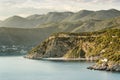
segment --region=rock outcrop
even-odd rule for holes
[[[26,57],[31,58],[37,59],[40,58],[47,58],[51,57],[54,58],[58,57],[71,58],[85,58],[90,57],[92,57],[87,55],[93,50],[89,50],[92,49],[94,50],[95,49],[95,45],[96,45],[94,41],[95,41],[95,39],[99,36],[95,35],[92,35],[92,33],[90,37],[90,34],[86,33],[81,34],[75,33],[58,33],[56,34],[55,34],[51,36],[43,42],[38,46],[34,48],[28,53]]]
[[[81,57],[85,57],[86,52],[87,53],[86,51],[84,52],[85,49],[81,47],[83,47],[81,42],[86,39],[87,41],[88,36],[80,36],[72,35],[74,36],[69,35],[66,33],[61,33],[57,34],[57,36],[55,35],[56,36],[52,36],[47,39],[40,45],[35,48],[33,48],[27,56],[27,57],[32,58],[42,58],[57,57],[61,57],[74,58]],[[76,49],[77,53],[74,55],[73,53],[73,56],[69,56],[67,55],[72,54],[72,51],[74,52],[76,51],[73,51],[74,50]],[[84,43],[86,42],[86,45],[84,46],[88,47],[87,43],[88,45],[89,43],[88,44],[86,40]],[[79,46],[80,45],[82,46]]]
[[[99,64],[100,63],[97,63],[94,65],[87,68],[90,69],[92,70],[92,69],[96,70],[100,70],[111,71],[120,72],[120,63],[116,63],[111,61],[109,62],[103,62]]]

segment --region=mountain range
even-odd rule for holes
[[[71,22],[71,23],[81,21],[97,20],[101,20],[108,19],[120,16],[120,11],[115,9],[111,9],[107,10],[102,10],[96,11],[82,10],[78,12],[73,13],[75,12],[50,12],[47,14],[42,15],[34,14],[36,15],[31,15],[25,18],[18,16],[13,16],[8,18],[1,22],[0,23],[0,27],[5,27],[20,28],[35,28],[42,25],[43,26],[42,24],[56,23],[56,22],[58,23]]]
[[[29,48],[27,50],[31,49],[33,47],[48,37],[52,34],[58,32],[72,32],[76,33],[83,32],[91,32],[105,29],[112,28],[116,28],[120,29],[120,11],[115,9],[110,9],[108,10],[92,11],[86,10],[82,10],[78,12],[49,12],[48,14],[40,15],[39,14],[31,15],[25,18],[15,15],[17,16],[14,16],[10,17],[2,21],[0,21],[0,48],[1,46],[0,52],[4,53],[4,50],[3,51],[2,48],[4,49],[4,45],[5,46],[12,47],[13,45],[16,46],[24,46]],[[14,52],[12,51],[11,51],[12,53]]]

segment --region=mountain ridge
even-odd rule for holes
[[[37,14],[33,15],[31,15],[25,18],[18,16],[16,16],[10,17],[6,19],[0,23],[0,27],[9,27],[24,28],[34,28],[41,24],[43,24],[53,22],[69,22],[80,21],[84,21],[92,19],[101,20],[105,19],[109,19],[111,18],[120,16],[120,11],[115,9],[111,9],[107,10],[103,10],[95,11],[86,10],[82,10],[78,12],[50,12],[46,14],[42,15]]]

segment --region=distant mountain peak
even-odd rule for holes
[[[15,15],[10,18],[24,18],[19,16],[17,16],[19,15]]]
[[[16,15],[11,17],[10,17],[5,20],[15,20],[26,19],[24,18]]]
[[[49,12],[48,15],[51,14],[65,14],[63,13],[69,14],[73,14],[73,12],[72,12],[66,11],[68,12]]]
[[[112,8],[113,9],[109,9],[109,11],[119,11],[119,10]]]
[[[78,12],[93,12],[95,11],[87,10],[81,10]]]
[[[93,13],[95,11],[85,10],[81,10],[78,12],[76,13],[82,14],[86,14]]]
[[[111,8],[113,9],[104,10],[100,10],[95,12],[120,12],[119,10],[115,9]]]

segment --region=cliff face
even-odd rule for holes
[[[42,43],[40,44],[42,45],[36,46],[38,47],[32,49],[28,55],[29,58],[44,58],[55,57],[59,57],[74,58],[81,57],[85,56],[85,54],[82,56],[80,56],[81,52],[84,51],[82,52],[87,53],[86,47],[87,49],[88,45],[87,44],[89,44],[89,42],[87,43],[87,41],[85,41],[84,40],[88,38],[88,36],[78,36],[74,35],[72,36],[65,33],[62,33],[58,34],[56,35],[58,36],[54,35],[56,36],[52,36],[47,39]],[[74,52],[76,51],[73,51],[74,50],[76,49],[77,53],[77,55],[75,54],[74,56],[74,54],[70,56],[68,55],[71,54],[72,51]],[[82,42],[83,41],[84,41],[84,44],[83,46]],[[93,39],[95,39],[94,37]]]
[[[78,58],[83,57],[87,58],[88,57],[98,57],[109,58],[111,60],[118,60],[120,55],[120,45],[118,45],[120,38],[119,33],[120,35],[120,30],[114,29],[116,30],[112,29],[114,30],[109,30],[98,32],[82,33],[57,33],[52,35],[47,39],[39,45],[31,50],[27,55],[27,57],[32,58],[42,58],[57,57],[74,58]]]

